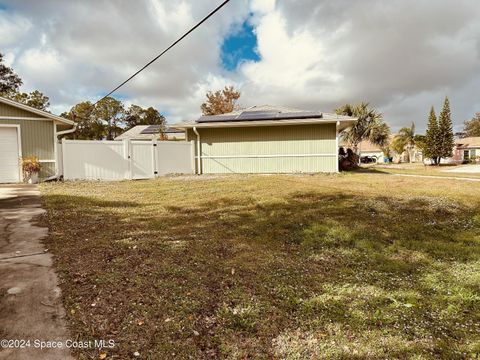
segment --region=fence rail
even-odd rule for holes
[[[115,141],[69,140],[63,139],[60,147],[61,159],[61,164],[58,168],[63,169],[64,180],[113,180],[136,179],[146,179],[173,173],[191,174],[195,172],[194,146],[193,142],[149,141],[133,141],[129,140]]]

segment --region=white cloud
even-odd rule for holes
[[[25,18],[16,14],[11,14],[6,11],[0,10],[0,48],[5,48],[15,46],[17,46],[19,42],[21,42],[22,37],[29,31],[31,27],[31,23]]]
[[[424,126],[430,105],[440,108],[444,95],[449,95],[454,119],[458,125],[480,108],[480,24],[480,4],[473,0],[447,1],[411,0],[386,2],[378,0],[355,1],[351,0],[326,1],[312,0],[237,0],[231,2],[176,47],[118,92],[120,96],[143,106],[154,106],[168,114],[170,122],[197,117],[207,90],[215,90],[232,83],[242,90],[241,104],[246,106],[262,103],[269,103],[329,111],[346,102],[368,101],[383,111],[387,120],[396,128],[415,121],[419,130]],[[25,0],[21,2],[10,0],[6,11],[0,11],[0,50],[23,79],[27,90],[37,88],[51,97],[52,110],[61,111],[82,100],[95,100],[129,76],[171,43],[221,2],[183,0],[175,2],[156,0],[111,2],[107,0],[71,2]],[[253,26],[258,38],[258,52],[261,58],[258,62],[246,61],[233,73],[221,68],[220,47],[225,36],[248,18]]]

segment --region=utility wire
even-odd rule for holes
[[[198,23],[178,39],[158,55],[137,71],[127,79],[112,90],[108,94],[104,96],[93,104],[94,107],[97,103],[106,98],[122,87],[124,85],[157,60],[163,55],[177,44],[186,37],[217,12],[231,0],[226,0],[212,11]]]

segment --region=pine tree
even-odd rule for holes
[[[439,147],[438,145],[439,131],[437,119],[434,108],[432,105],[430,112],[429,117],[426,134],[424,154],[425,157],[433,160],[434,164],[439,164]]]
[[[438,122],[438,127],[439,143],[438,141],[439,149],[439,156],[442,158],[447,158],[453,156],[453,148],[455,144],[454,139],[453,129],[453,125],[451,119],[451,115],[449,101],[447,96],[444,102],[443,108],[440,114]]]

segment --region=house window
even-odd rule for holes
[[[470,154],[469,150],[464,150],[463,155],[464,160],[469,160],[470,156]]]

